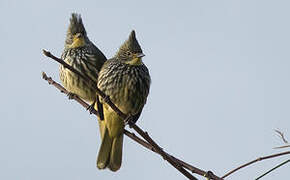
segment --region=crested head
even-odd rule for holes
[[[134,30],[131,32],[128,39],[123,43],[119,49],[119,50],[115,56],[115,58],[119,60],[128,64],[134,65],[138,65],[142,64],[142,63],[141,59],[144,55],[140,46],[136,38],[136,35]]]
[[[82,21],[81,15],[76,13],[72,13],[70,20],[70,23],[67,31],[67,35],[66,40],[65,42],[66,46],[71,46],[77,39],[79,46],[80,46],[84,45],[85,41],[87,41],[88,40],[86,31]],[[76,47],[76,44],[75,45]]]

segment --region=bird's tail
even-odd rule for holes
[[[110,157],[109,169],[113,171],[116,171],[120,169],[122,161],[122,156],[123,140],[123,133],[121,133],[121,134],[113,139],[113,142],[111,150]]]
[[[108,166],[110,158],[110,154],[112,146],[113,140],[109,135],[108,129],[106,128],[105,128],[103,134],[101,146],[98,154],[97,161],[97,167],[100,169],[104,169]]]
[[[113,138],[109,136],[109,133],[107,128],[106,127],[100,149],[98,154],[97,163],[97,167],[100,169],[104,169],[108,166],[110,170],[115,171],[119,170],[121,166],[122,161],[122,157],[123,137],[123,133],[122,133],[116,137]]]

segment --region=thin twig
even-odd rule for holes
[[[283,142],[287,144],[288,142],[285,137],[284,135],[285,134],[280,131],[276,129],[275,131],[279,136],[282,140]]]
[[[276,129],[275,131],[285,144],[287,144],[289,145],[284,145],[272,148],[275,149],[279,149],[286,148],[290,147],[290,144],[288,144],[288,142],[285,137],[284,134],[285,133],[283,133],[279,130]]]
[[[66,63],[61,59],[58,58],[51,54],[50,52],[43,50],[44,55],[56,61],[61,64],[66,68],[67,68],[78,75],[85,80],[90,82],[95,89],[96,89],[96,93],[102,97],[106,102],[119,116],[125,120],[130,117],[125,114],[117,108],[115,104],[113,104],[109,97],[104,93],[97,87],[97,83],[94,80],[87,76],[82,75],[82,74]],[[132,124],[131,127],[142,136],[145,140],[151,144],[158,153],[159,154],[167,161],[185,176],[190,179],[192,180],[196,180],[197,179],[193,176],[187,171],[177,162],[166,153],[153,140],[150,136],[135,124]]]
[[[289,148],[290,147],[290,143],[289,145],[279,146],[280,147],[275,147],[272,149],[278,149]]]
[[[221,177],[224,178],[237,171],[240,169],[241,169],[250,165],[259,161],[262,161],[263,160],[272,158],[288,154],[290,154],[290,151],[286,151],[286,152],[279,153],[267,156],[261,157],[258,158],[254,160],[240,166],[234,169],[227,173],[223,176]]]
[[[283,165],[284,165],[289,162],[290,162],[290,158],[289,160],[285,161],[271,169],[257,178],[254,180],[259,180],[260,179],[274,170],[282,166]]]

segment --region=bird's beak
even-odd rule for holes
[[[76,36],[76,38],[81,38],[82,36],[82,34],[81,33],[77,33]]]
[[[142,53],[138,53],[137,56],[139,58],[144,57],[146,55]]]

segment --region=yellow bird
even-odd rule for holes
[[[88,37],[80,15],[73,13],[71,17],[69,26],[67,32],[65,43],[65,47],[61,57],[64,61],[70,65],[84,75],[88,76],[97,82],[98,73],[106,60],[105,55],[91,42]],[[93,108],[96,98],[96,90],[91,84],[80,77],[66,68],[62,65],[60,65],[60,77],[61,81],[64,86],[69,92],[69,99],[74,95],[78,96],[91,104],[90,108]]]
[[[134,121],[136,122],[139,117],[146,102],[150,87],[151,79],[147,67],[143,64],[142,59],[144,55],[135,35],[135,31],[132,31],[129,37],[119,49],[117,53],[113,58],[106,61],[101,69],[98,79],[98,86],[112,101],[122,112],[128,115],[132,115],[135,117]],[[97,166],[99,169],[103,169],[107,167],[112,171],[116,171],[120,169],[122,161],[123,135],[124,129],[124,120],[102,100],[100,100],[103,105],[103,110],[104,118],[102,128],[100,128],[101,132],[102,141],[97,160]]]

